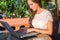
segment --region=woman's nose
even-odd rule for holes
[[[30,9],[32,9],[32,6],[30,6]]]

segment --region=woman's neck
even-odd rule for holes
[[[41,12],[45,9],[42,8],[38,8],[36,12],[36,14],[42,13]]]

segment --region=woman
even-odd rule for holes
[[[47,10],[42,8],[41,4],[41,0],[27,0],[28,5],[31,11],[35,13],[32,13],[32,15],[30,19],[30,21],[32,25],[33,28],[30,28],[26,31],[29,32],[33,32],[34,31],[39,33],[44,34],[52,35],[52,31],[53,27],[52,28],[53,24],[53,21],[51,13]]]

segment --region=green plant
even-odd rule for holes
[[[42,7],[45,8],[46,8],[47,0],[41,0]]]
[[[5,12],[7,18],[8,17],[12,17],[13,19],[13,15],[15,17],[24,17],[22,16],[26,17],[24,16],[28,17],[30,16],[26,16],[30,14],[26,14],[25,10],[26,12],[28,9],[27,8],[27,4],[26,0],[6,0],[8,1],[4,0],[0,0],[0,12]]]
[[[5,12],[7,18],[8,17],[15,18],[16,17],[20,17],[18,18],[23,17],[30,17],[30,15],[28,11],[28,8],[26,0],[0,0],[0,12]],[[42,0],[42,7],[45,7],[46,3],[46,0]]]
[[[0,9],[1,11],[5,11],[6,9],[6,3],[7,2],[3,1],[4,2],[0,1]]]
[[[27,11],[27,4],[26,0],[20,0],[20,2],[17,6],[19,12],[22,18],[23,15],[24,17],[26,13],[24,12]]]

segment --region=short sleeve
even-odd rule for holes
[[[51,13],[49,11],[46,16],[47,21],[52,21],[53,23],[53,18]]]

